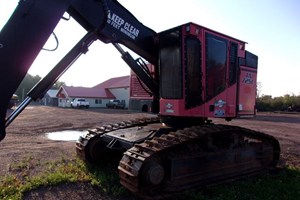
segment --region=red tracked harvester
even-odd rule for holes
[[[188,189],[235,179],[254,174],[264,169],[275,166],[279,158],[280,147],[277,140],[271,136],[255,131],[239,127],[213,124],[208,118],[223,118],[227,120],[245,116],[249,117],[255,114],[256,79],[257,73],[257,56],[245,50],[245,42],[192,23],[188,23],[163,32],[159,33],[159,65],[158,72],[159,92],[159,124],[157,118],[123,122],[90,130],[86,137],[79,140],[77,144],[78,154],[88,161],[101,161],[109,153],[125,152],[118,166],[122,185],[143,198],[161,198]]]
[[[0,105],[0,141],[5,137],[5,129],[31,101],[42,98],[47,91],[81,54],[87,53],[89,46],[96,40],[113,44],[153,98],[150,111],[158,113],[158,117],[125,121],[89,130],[85,136],[79,138],[76,145],[78,155],[89,162],[104,162],[113,155],[120,155],[119,172],[121,184],[141,198],[160,198],[192,188],[232,180],[253,174],[276,165],[280,152],[279,143],[274,137],[255,131],[239,127],[213,124],[209,118],[222,118],[229,120],[244,116],[253,116],[255,112],[255,100],[258,57],[245,50],[245,42],[193,23],[188,23],[157,33],[141,23],[125,8],[115,0],[41,0],[37,1],[20,1],[15,11],[0,33],[0,88],[1,92]],[[66,11],[88,32],[53,69],[28,93],[27,97],[11,115],[6,118],[6,110],[12,96],[38,54]],[[119,44],[123,45],[140,55],[143,59],[134,59]],[[152,72],[144,63],[151,63],[153,67]]]

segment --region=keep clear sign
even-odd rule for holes
[[[125,20],[114,13],[111,13],[110,9],[108,12],[108,14],[107,23],[109,24],[116,29],[123,33],[129,37],[134,40],[138,37],[139,33],[139,30],[133,26],[129,23],[125,21]]]

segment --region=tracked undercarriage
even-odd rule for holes
[[[119,123],[90,130],[88,134],[77,142],[77,149],[78,155],[90,162],[95,162],[107,158],[109,153],[122,154],[122,158],[118,165],[120,180],[121,184],[138,196],[144,198],[163,198],[183,191],[189,189],[228,181],[255,174],[258,172],[275,166],[279,158],[280,150],[278,141],[273,137],[256,131],[234,126],[208,124],[177,130],[167,127],[162,127],[158,122],[158,118],[143,119]]]

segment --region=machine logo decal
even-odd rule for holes
[[[215,110],[214,115],[214,116],[219,117],[225,116],[225,110]]]
[[[171,103],[166,103],[165,106],[166,110],[165,108],[165,112],[170,113],[174,113],[174,112],[173,108],[172,110],[173,106]]]
[[[172,109],[173,105],[170,103],[166,103],[165,107],[169,109]]]
[[[216,109],[214,112],[214,116],[218,117],[222,117],[225,116],[225,111],[223,107],[226,105],[226,101],[225,101],[221,99],[217,100],[216,99],[214,105]]]
[[[109,11],[108,9],[107,22],[107,23],[116,29],[120,31],[126,35],[130,38],[134,40],[138,37],[139,33],[139,29],[136,28],[129,23],[125,21],[125,20],[114,13],[111,13],[110,9]]]
[[[221,99],[220,100],[216,100],[214,104],[215,108],[216,107],[222,108],[225,104],[226,106],[226,101],[225,101]]]
[[[243,79],[243,83],[248,84],[253,84],[254,81],[252,77],[252,73],[247,72],[245,77]]]

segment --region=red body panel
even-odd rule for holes
[[[207,61],[205,49],[207,45],[205,37],[206,34],[210,34],[228,42],[227,43],[229,50],[229,44],[233,43],[237,45],[237,50],[236,55],[238,59],[245,59],[245,42],[200,26],[190,23],[192,24],[182,25],[182,62],[186,59],[185,56],[186,52],[184,50],[185,42],[184,44],[185,38],[190,37],[197,38],[201,43],[201,68],[202,72],[201,76],[202,82],[202,101],[199,106],[187,109],[185,99],[186,93],[186,89],[183,89],[183,94],[181,99],[171,99],[160,98],[160,114],[163,116],[192,117],[202,117],[234,118],[243,115],[255,114],[256,81],[257,69],[238,65],[234,75],[236,80],[233,84],[230,81],[230,61],[229,54],[230,50],[227,51],[225,68],[214,71],[210,71],[210,80],[207,75]],[[219,93],[215,95],[211,98],[207,99],[207,95],[212,95],[212,91],[205,88],[211,88],[219,84],[225,84],[225,88]],[[185,67],[182,67],[182,75],[183,86],[186,82]],[[220,80],[220,74],[225,74]]]
[[[239,107],[238,114],[239,116],[244,115],[254,115],[255,113],[255,104],[256,90],[257,70],[249,67],[242,66],[240,67],[240,71],[239,84],[240,82],[239,89],[239,96],[238,109]]]
[[[214,117],[229,118],[233,118],[237,117],[237,108],[236,103],[237,89],[237,85],[235,84],[214,98],[200,106],[190,109],[185,109],[185,100],[183,99],[178,100],[166,99],[160,99],[160,114],[163,115],[186,117]],[[210,110],[210,106],[214,105],[214,110]],[[242,114],[244,113],[239,113]]]

